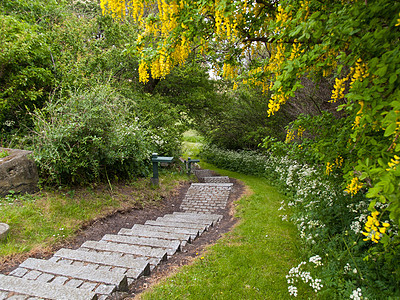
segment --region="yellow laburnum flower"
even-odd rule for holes
[[[370,74],[368,74],[367,65],[364,63],[363,63],[361,58],[360,58],[356,61],[356,65],[355,68],[351,68],[351,73],[353,73],[352,79],[351,80],[350,87],[352,87],[352,86],[357,80],[362,81]]]
[[[305,130],[302,126],[299,126],[297,130],[298,137],[301,138],[303,137],[303,134]]]
[[[385,222],[381,223],[380,222],[377,217],[380,213],[377,211],[371,212],[371,216],[368,216],[367,221],[364,228],[365,232],[361,232],[366,238],[362,239],[365,241],[371,240],[372,242],[377,243],[378,243],[381,238],[382,238],[384,234],[386,234],[387,229],[390,225],[391,224]]]
[[[333,168],[334,164],[329,162],[326,163],[326,168],[325,173],[326,175],[330,175],[330,174],[333,170]]]
[[[399,19],[397,19],[397,22],[395,26],[400,26],[400,12],[399,15]]]
[[[149,81],[149,77],[148,70],[147,72],[148,67],[146,63],[147,62],[140,62],[139,67],[139,82],[141,82],[145,84]]]
[[[346,191],[353,196],[362,188],[363,185],[360,181],[359,183],[358,177],[354,177],[349,184],[348,184],[346,189],[344,190]]]
[[[334,89],[332,92],[332,94],[330,102],[334,102],[333,103],[340,99],[344,99],[345,83],[347,80],[347,76],[346,78],[340,79],[336,78],[335,80]]]

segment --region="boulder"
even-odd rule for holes
[[[0,223],[0,241],[6,239],[6,238],[8,234],[9,229],[9,225],[8,225],[4,223]]]
[[[18,149],[0,148],[0,152],[7,151],[9,155],[0,159],[0,196],[6,196],[11,190],[17,193],[32,193],[38,191],[38,181],[39,179],[36,165],[33,159],[32,160],[29,156],[33,151],[20,150]]]

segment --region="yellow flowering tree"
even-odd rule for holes
[[[200,1],[178,0],[100,0],[104,14],[111,14],[117,21],[130,17],[137,25],[141,32],[131,50],[140,58],[139,77],[141,82],[146,83],[150,78],[163,78],[176,66],[181,64],[194,55],[214,69],[215,73],[238,84],[261,87],[265,94],[269,96],[268,114],[271,118],[285,103],[293,101],[295,93],[302,88],[302,78],[308,78],[317,83],[324,77],[332,81],[332,90],[329,102],[337,106],[346,125],[341,128],[342,149],[332,154],[331,160],[324,161],[327,175],[333,171],[333,157],[341,156],[348,192],[353,195],[363,188],[368,188],[372,212],[377,201],[388,204],[391,219],[400,222],[400,169],[395,168],[400,149],[400,29],[399,22],[400,2],[387,0],[318,1],[314,0],[293,1],[285,0],[204,0]],[[329,125],[318,130],[329,131]],[[333,140],[330,147],[338,149]],[[289,134],[288,141],[293,137]]]

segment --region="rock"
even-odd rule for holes
[[[29,156],[33,151],[29,151],[16,149],[0,148],[0,152],[6,151],[10,154],[6,157],[0,159],[0,196],[6,196],[11,190],[17,193],[32,193],[38,190],[37,184],[39,179],[36,164]]]
[[[9,225],[8,225],[4,223],[0,223],[0,241],[6,238],[9,230]]]

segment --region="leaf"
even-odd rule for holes
[[[391,75],[389,81],[390,84],[393,84],[397,79],[397,73],[396,75],[395,73]]]
[[[396,131],[397,125],[394,121],[393,123],[392,123],[387,127],[385,131],[384,136],[387,137],[391,135]]]
[[[376,75],[380,77],[383,77],[386,73],[388,67],[387,65],[383,65],[383,66],[378,69],[378,70],[374,72],[374,75]]]

